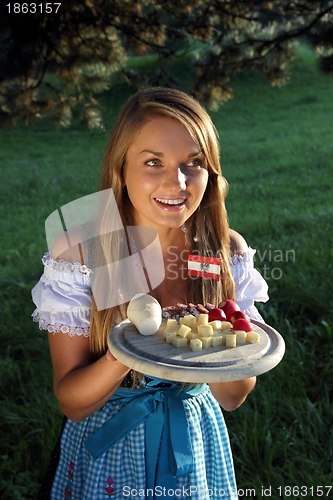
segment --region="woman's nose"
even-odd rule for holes
[[[186,184],[187,178],[186,176],[180,167],[172,169],[171,168],[166,177],[165,182],[166,185],[176,191],[185,190],[186,188]]]

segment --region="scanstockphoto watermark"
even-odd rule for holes
[[[129,486],[124,486],[122,492],[124,497],[137,498],[151,498],[155,497],[168,498],[189,498],[193,496],[200,498],[215,498],[229,499],[238,496],[239,499],[247,500],[251,498],[298,498],[302,497],[311,498],[325,497],[328,498],[332,496],[333,485],[327,485],[310,486],[300,485],[289,485],[273,487],[273,486],[262,485],[257,488],[242,488],[236,489],[210,488],[202,486],[197,486],[193,485],[188,487],[182,487],[173,489],[160,486],[156,486],[153,488],[133,488]]]
[[[88,274],[91,282],[91,287],[98,310],[102,310],[129,302],[136,293],[148,293],[162,283],[167,273],[168,279],[186,279],[188,272],[188,251],[179,252],[177,247],[170,246],[165,261],[157,232],[149,227],[124,226],[120,214],[112,188],[77,199],[63,206],[49,215],[45,222],[46,239],[49,250],[53,249],[53,258],[44,262],[63,272],[76,272],[78,266],[80,272]],[[255,259],[256,266],[267,281],[271,279],[278,280],[282,278],[283,271],[280,263],[295,262],[295,250],[276,250],[270,246],[267,250],[257,251]],[[68,265],[66,258],[73,250],[78,257],[75,265]],[[244,261],[249,260],[251,267],[254,250],[250,251],[240,258]],[[54,254],[59,238],[62,240],[61,253]],[[206,257],[219,258],[219,251],[214,256],[212,251]],[[242,266],[234,268],[234,273],[242,272]],[[233,277],[238,281],[238,276]]]
[[[227,499],[234,498],[237,494],[239,497],[252,498],[256,497],[256,492],[254,488],[246,489],[238,489],[208,488],[205,486],[200,486],[192,485],[188,487],[183,486],[179,488],[167,488],[163,486],[156,486],[153,488],[133,488],[129,486],[124,486],[122,492],[124,497],[135,498],[137,497],[142,498],[152,498],[156,497],[167,498],[190,498],[195,495],[199,498],[208,498],[206,497]]]
[[[283,269],[286,269],[286,264],[292,264],[296,262],[296,253],[294,249],[280,249],[272,247],[270,244],[267,248],[263,250],[257,249],[256,253],[254,257],[255,267],[259,270],[263,277],[266,281],[273,280],[278,280],[282,279],[283,275]]]
[[[302,485],[288,485],[275,487],[271,486],[263,485],[257,489],[253,488],[226,489],[220,488],[210,488],[191,485],[193,486],[172,489],[160,486],[156,486],[153,488],[133,488],[129,486],[124,486],[122,492],[124,497],[137,498],[135,497],[144,498],[162,497],[181,498],[190,498],[192,495],[203,499],[208,497],[218,499],[216,498],[229,499],[238,496],[239,499],[247,500],[251,498],[304,498],[315,498],[324,497],[328,498],[332,496],[333,485],[327,485],[310,486]]]
[[[286,264],[291,264],[296,262],[296,253],[294,249],[277,249],[270,245],[265,250],[258,249],[255,251],[250,249],[248,253],[242,256],[237,256],[233,259],[240,260],[245,265],[247,260],[251,263],[253,254],[255,268],[256,267],[266,281],[273,280],[280,280],[283,276],[283,269],[286,269]],[[176,246],[169,246],[167,254],[167,261],[166,270],[169,279],[178,279],[180,275],[185,280],[188,272],[188,253],[185,249],[179,254]],[[234,275],[235,279],[242,279],[243,266],[234,267]],[[215,253],[211,251],[204,255],[211,257],[219,257],[219,252]],[[235,273],[240,273],[240,276],[236,276]],[[199,252],[193,251],[194,255]],[[195,277],[191,279],[197,279]]]

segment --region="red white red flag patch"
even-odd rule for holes
[[[220,259],[218,258],[209,257],[189,254],[188,259],[188,275],[196,277],[207,278],[218,280],[220,279]]]

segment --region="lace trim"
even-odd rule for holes
[[[64,272],[78,272],[87,276],[90,277],[92,270],[85,265],[83,265],[79,262],[72,263],[62,259],[58,261],[50,257],[49,251],[43,256],[42,261],[45,267],[50,267],[56,270]]]
[[[58,324],[52,325],[50,324],[40,317],[38,313],[34,313],[32,316],[33,321],[39,323],[39,327],[41,330],[45,330],[52,334],[59,333],[68,334],[70,337],[79,336],[89,337],[89,327],[67,326],[69,325]]]
[[[249,248],[247,252],[242,255],[238,255],[238,254],[232,256],[230,260],[231,264],[231,265],[235,265],[238,262],[246,262],[251,261],[255,252],[255,251],[250,248]]]

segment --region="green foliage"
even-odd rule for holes
[[[332,84],[329,78],[317,78],[315,66],[308,67],[309,52],[305,49],[296,66],[291,83],[278,91],[271,101],[266,102],[271,90],[263,84],[258,92],[258,80],[248,75],[242,77],[235,82],[236,99],[228,103],[214,118],[220,132],[222,164],[223,173],[231,184],[227,202],[231,224],[243,234],[248,235],[257,249],[256,265],[274,289],[278,286],[281,301],[288,304],[293,313],[298,315],[307,314],[313,321],[328,314],[332,321],[332,285],[330,281],[332,237],[331,170],[332,144],[329,137],[330,107],[328,93]],[[313,268],[313,276],[310,280],[304,269]],[[239,146],[244,140],[248,141],[248,149]],[[314,87],[308,83],[312,78],[317,81]],[[244,211],[244,203],[248,204],[248,210]]]
[[[227,201],[231,227],[242,233],[252,247],[257,248],[256,267],[269,278],[270,302],[259,306],[266,321],[280,331],[286,341],[286,353],[282,362],[273,370],[259,377],[256,388],[237,411],[225,414],[231,440],[239,489],[256,489],[256,498],[262,498],[261,487],[272,487],[272,500],[278,500],[277,488],[289,485],[314,487],[333,483],[333,446],[332,421],[333,364],[332,265],[332,206],[330,193],[332,145],[330,138],[331,80],[318,73],[312,57],[305,48],[298,59],[289,84],[277,90],[270,87],[262,76],[243,73],[232,82],[236,97],[212,115],[220,134],[223,172],[231,185]],[[3,500],[36,498],[36,491],[61,425],[61,417],[52,390],[52,371],[46,335],[29,318],[33,310],[30,293],[42,272],[40,258],[46,249],[43,225],[47,216],[62,205],[97,190],[99,165],[107,138],[100,130],[92,132],[80,126],[77,119],[68,130],[56,130],[52,123],[38,123],[29,128],[6,129],[1,131],[0,218],[1,245],[0,250],[1,278],[0,376],[1,398],[0,444],[1,450],[0,495]],[[117,84],[112,92],[103,94],[105,124],[110,128],[121,104],[135,88]],[[190,79],[191,70],[183,61],[180,67],[174,66],[174,72]]]
[[[55,442],[60,423],[60,414],[52,391],[52,376],[50,372],[50,358],[48,352],[47,337],[26,321],[31,313],[31,289],[34,284],[26,272],[24,277],[20,274],[19,255],[14,265],[10,266],[14,272],[13,278],[1,278],[1,314],[2,320],[0,342],[1,347],[0,368],[1,403],[1,431],[0,435],[1,461],[0,490],[2,498],[35,499],[37,486],[43,470],[48,462],[51,449]],[[30,264],[27,258],[26,267]]]
[[[232,78],[244,70],[261,72],[273,86],[279,87],[287,82],[298,50],[298,41],[306,39],[320,56],[320,68],[327,73],[333,72],[332,42],[333,20],[333,0],[298,0],[294,2],[258,0],[243,1],[239,0],[173,0],[167,1],[155,0],[140,2],[128,0],[69,0],[61,3],[48,3],[48,12],[44,4],[38,4],[37,13],[27,2],[1,3],[0,8],[1,54],[0,61],[0,123],[7,125],[22,120],[28,125],[35,120],[49,116],[63,127],[71,126],[74,113],[79,114],[81,121],[90,128],[103,128],[102,114],[96,95],[113,88],[118,79],[132,84],[180,86],[184,84],[173,77],[171,62],[186,57],[190,60],[196,74],[191,86],[196,97],[206,102],[211,110],[216,110],[233,96]],[[156,71],[147,70],[145,74],[127,66],[127,59],[133,55],[152,55],[160,61]]]

